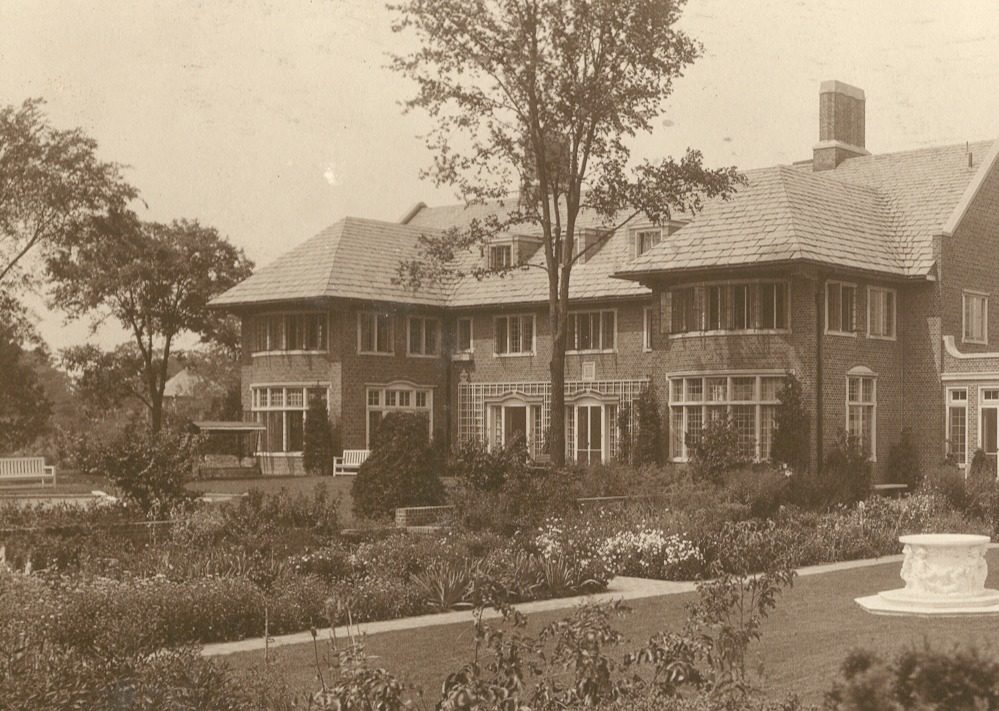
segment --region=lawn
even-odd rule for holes
[[[775,696],[794,692],[807,702],[818,703],[833,680],[844,657],[852,649],[860,647],[890,655],[907,646],[921,646],[926,642],[945,649],[955,644],[972,645],[999,657],[999,618],[923,618],[873,616],[863,611],[853,600],[857,597],[900,586],[900,563],[894,562],[874,566],[799,578],[792,589],[783,596],[775,613],[765,624],[763,640],[751,649],[752,668],[760,668],[768,694]],[[472,630],[468,623],[373,635],[366,640],[367,651],[377,657],[376,662],[404,680],[422,687],[433,701],[445,676],[471,660]],[[684,621],[684,605],[695,597],[694,593],[629,602],[633,612],[620,620],[618,626],[627,638],[624,649],[638,648],[653,631],[669,628],[678,629]],[[275,656],[291,683],[304,691],[316,688],[312,645],[280,648]],[[236,669],[251,670],[262,661],[263,652],[237,654],[225,659]],[[565,615],[566,611],[531,614],[529,632]],[[999,550],[992,550],[988,556],[990,567],[988,587],[999,587]]]
[[[355,477],[302,476],[279,476],[277,477],[259,477],[244,479],[199,480],[188,483],[187,488],[193,491],[214,493],[239,494],[255,489],[267,494],[273,494],[283,489],[288,490],[292,495],[299,494],[311,495],[317,484],[324,484],[332,496],[339,497],[338,515],[341,528],[356,525],[351,509],[352,501],[350,492]]]
[[[108,491],[109,487],[108,482],[102,477],[87,476],[73,470],[61,471],[57,469],[56,474],[56,486],[42,485],[38,483],[20,484],[16,483],[0,485],[0,495],[39,494],[87,494],[94,490],[101,490]]]

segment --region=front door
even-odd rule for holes
[[[576,461],[587,465],[600,463],[603,459],[603,406],[596,404],[591,405],[580,405],[576,407]]]
[[[504,408],[504,443],[507,447],[518,438],[523,444],[527,443],[527,406],[508,406]]]

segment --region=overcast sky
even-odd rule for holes
[[[149,205],[146,219],[194,218],[216,227],[261,266],[345,215],[397,220],[415,202],[453,202],[453,193],[420,181],[418,171],[430,161],[418,135],[428,127],[424,116],[403,115],[397,102],[411,95],[412,87],[385,68],[387,52],[406,50],[406,40],[391,33],[391,17],[380,2],[367,0],[175,0],[75,2],[68,0],[0,0],[0,103],[17,105],[27,97],[44,97],[52,123],[59,127],[81,127],[99,141],[101,157],[128,165],[126,175]],[[864,88],[867,96],[867,146],[873,153],[999,137],[999,3],[994,0],[689,0],[682,25],[706,47],[704,55],[679,82],[655,133],[636,143],[638,156],[678,155],[688,146],[701,147],[709,163],[751,168],[808,158],[817,136],[818,85],[823,79],[838,79]],[[85,324],[64,326],[60,316],[42,313],[42,333],[55,349],[87,339]],[[104,330],[99,339],[110,346],[121,334]]]

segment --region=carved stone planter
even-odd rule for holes
[[[880,592],[876,595],[855,599],[863,608],[875,614],[952,616],[959,615],[999,615],[999,591],[984,588],[988,570],[985,555],[989,536],[964,534],[919,534],[900,537],[904,556],[901,577],[905,582],[904,588]]]

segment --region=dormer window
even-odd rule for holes
[[[512,267],[512,245],[508,244],[502,245],[491,245],[489,251],[489,268],[494,269],[502,269]]]
[[[662,229],[647,229],[637,231],[634,236],[635,244],[635,257],[641,256],[650,250],[661,241],[662,233]]]

